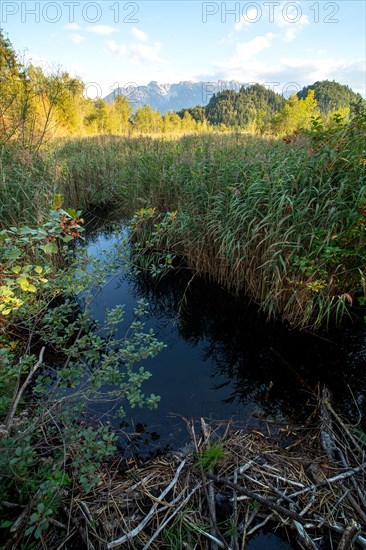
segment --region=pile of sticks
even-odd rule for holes
[[[252,430],[248,433],[227,426],[225,430],[213,429],[202,418],[201,425],[186,421],[192,442],[178,452],[157,459],[140,467],[136,466],[124,472],[117,467],[99,472],[103,480],[87,497],[74,493],[68,516],[68,535],[56,548],[68,548],[67,541],[76,534],[83,539],[83,546],[88,549],[137,548],[143,549],[182,548],[243,549],[254,534],[263,528],[278,529],[299,547],[308,549],[333,548],[340,550],[366,547],[366,493],[365,489],[366,445],[363,440],[364,434],[345,422],[333,409],[327,390],[323,390],[318,399],[317,409],[309,423],[294,432],[289,427],[275,430],[269,426],[263,431]]]

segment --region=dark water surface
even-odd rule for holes
[[[355,324],[348,323],[342,329],[319,335],[288,330],[282,323],[267,323],[256,307],[234,297],[216,285],[195,277],[187,270],[169,274],[159,283],[146,276],[133,276],[122,269],[101,291],[92,305],[93,318],[103,321],[105,309],[125,303],[125,320],[121,330],[122,335],[133,318],[133,308],[141,297],[148,301],[151,315],[147,324],[167,346],[156,358],[145,361],[143,366],[153,374],[144,385],[144,392],[161,395],[161,401],[157,410],[151,411],[126,408],[127,416],[124,423],[114,417],[112,406],[93,405],[89,413],[111,421],[114,426],[133,434],[129,436],[129,448],[145,457],[154,451],[179,447],[189,439],[183,418],[234,419],[240,427],[255,423],[257,416],[263,416],[269,419],[301,422],[311,414],[313,403],[311,392],[319,383],[327,385],[332,393],[335,407],[356,422],[365,411],[366,367],[366,324],[360,321]],[[97,255],[103,262],[119,241],[118,234],[100,229],[88,237],[88,253]],[[127,442],[125,437],[121,439],[122,448]]]
[[[125,320],[119,331],[122,336],[133,319],[133,309],[141,297],[149,302],[150,316],[145,328],[153,328],[159,340],[168,346],[153,359],[146,360],[143,366],[153,374],[143,387],[145,394],[155,393],[162,397],[157,410],[135,409],[126,408],[127,416],[123,422],[117,418],[111,405],[92,404],[89,411],[91,416],[103,421],[108,420],[121,433],[120,447],[127,457],[131,453],[143,459],[184,445],[189,439],[184,419],[204,417],[209,420],[227,420],[232,418],[238,427],[256,425],[261,417],[274,422],[302,423],[313,411],[315,402],[312,393],[318,384],[325,384],[332,392],[335,408],[356,423],[362,418],[360,427],[366,430],[364,423],[366,408],[366,324],[362,319],[355,323],[348,323],[341,329],[318,335],[290,330],[280,323],[267,323],[256,306],[243,299],[237,299],[216,285],[194,276],[186,269],[171,273],[158,282],[145,275],[133,275],[123,268],[100,291],[92,306],[93,317],[103,323],[105,311],[119,304],[125,304]],[[87,238],[88,254],[98,256],[109,272],[110,260],[119,257],[125,229],[118,233],[105,229],[92,232]],[[288,542],[285,532],[275,534],[269,530],[260,529],[247,545],[250,550],[288,550],[298,546],[293,542]]]

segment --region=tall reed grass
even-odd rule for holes
[[[157,231],[158,219],[146,229],[154,236],[154,249],[183,256],[191,268],[236,293],[244,292],[262,307],[269,317],[286,319],[295,327],[318,326],[333,319],[340,320],[357,298],[361,304],[365,293],[366,246],[364,232],[366,213],[362,202],[366,202],[365,115],[354,118],[351,123],[326,131],[280,140],[237,134],[194,135],[172,140],[143,137],[129,138],[106,136],[59,142],[47,156],[57,168],[57,190],[65,195],[67,203],[76,208],[104,207],[131,216],[136,209],[154,207],[156,214],[178,210],[174,221],[162,232]]]
[[[51,157],[45,153],[32,153],[22,148],[16,143],[12,143],[0,149],[0,229],[21,223],[35,224],[43,219],[43,214],[48,212],[50,204],[59,184],[57,180],[57,169]]]

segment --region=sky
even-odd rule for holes
[[[34,1],[0,0],[0,26],[12,43],[15,50],[26,60],[50,70],[61,68],[85,81],[87,97],[104,97],[117,87],[126,88],[132,95],[135,88],[153,81],[161,83],[174,83],[187,80],[212,82],[211,91],[219,91],[223,81],[234,80],[244,84],[257,82],[286,95],[318,80],[335,80],[366,96],[366,2],[362,0],[312,1],[252,1],[142,0],[131,1],[111,0],[88,1],[84,0],[44,0]]]

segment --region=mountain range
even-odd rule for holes
[[[132,83],[126,84],[126,87],[118,87],[104,99],[109,103],[113,102],[116,96],[123,95],[127,97],[134,108],[149,104],[154,110],[158,110],[162,115],[169,111],[179,111],[182,109],[198,106],[196,105],[204,106],[208,104],[213,95],[226,90],[232,90],[239,91],[243,84],[236,81],[199,82],[187,81],[183,81],[173,84],[160,84],[156,81],[152,81],[147,85],[142,86]]]

